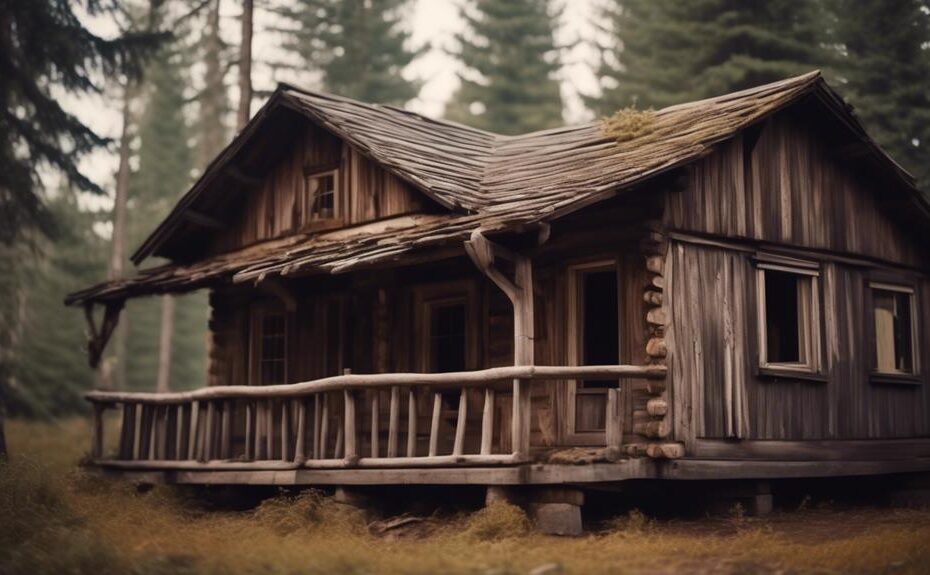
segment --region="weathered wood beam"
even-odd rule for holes
[[[214,230],[222,230],[227,228],[227,224],[221,220],[207,214],[188,208],[182,214],[185,220],[194,225]]]
[[[467,387],[485,388],[489,384],[503,382],[515,379],[530,380],[559,380],[574,379],[597,380],[613,380],[625,378],[665,379],[667,372],[666,366],[658,365],[545,366],[520,365],[461,372],[424,373],[354,374],[329,377],[301,383],[263,386],[213,386],[190,391],[165,393],[102,391],[92,391],[85,394],[86,400],[97,403],[134,402],[144,404],[174,403],[229,398],[277,398],[296,397],[331,391],[341,391],[346,389],[389,388],[395,385],[413,385],[426,388],[443,389]]]

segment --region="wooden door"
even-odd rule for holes
[[[619,269],[616,260],[600,260],[569,267],[567,277],[568,284],[566,308],[567,356],[570,365],[615,365],[620,363],[620,332],[621,318]],[[567,381],[563,434],[566,443],[576,445],[601,445],[605,440],[607,388],[618,385],[612,381],[579,381]]]

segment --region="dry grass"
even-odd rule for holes
[[[440,521],[425,537],[387,539],[370,535],[362,515],[315,491],[273,498],[248,511],[211,511],[174,488],[158,487],[143,493],[124,483],[102,480],[74,470],[89,431],[84,421],[68,421],[56,425],[12,422],[8,430],[14,458],[0,470],[0,573],[395,573],[526,573],[540,564],[557,563],[568,573],[715,572],[922,573],[930,563],[930,511],[867,508],[848,511],[805,509],[760,520],[751,518],[657,521],[635,511],[606,523],[605,530],[573,540],[534,535],[520,509],[501,503],[485,510]],[[41,465],[23,454],[41,453],[48,457]]]

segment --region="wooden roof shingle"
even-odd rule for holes
[[[463,241],[476,229],[499,230],[545,222],[605,199],[667,171],[694,161],[743,129],[809,95],[814,95],[843,121],[905,185],[913,190],[913,179],[870,140],[845,103],[826,84],[818,71],[715,98],[677,105],[656,111],[650,133],[619,144],[604,132],[602,121],[514,136],[498,135],[450,122],[432,119],[394,107],[369,104],[283,85],[247,127],[208,169],[203,179],[233,156],[234,148],[255,131],[270,106],[286,106],[318,123],[449,209],[449,213],[387,225],[379,230],[329,232],[312,236],[294,236],[186,265],[170,265],[142,272],[137,277],[104,284],[71,295],[66,302],[74,303],[196,288],[221,278],[238,282],[259,281],[267,276],[318,272],[339,273],[367,265],[389,262],[417,250]],[[171,234],[171,215],[141,248],[151,254],[161,235]],[[174,209],[176,213],[195,203],[206,187],[198,182]]]

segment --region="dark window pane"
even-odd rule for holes
[[[601,271],[586,273],[581,277],[582,303],[582,365],[614,365],[619,364],[618,291],[616,271],[612,269]],[[591,380],[582,382],[584,388],[616,387],[616,382]]]
[[[799,326],[798,276],[794,274],[770,270],[765,270],[764,275],[765,280],[766,354],[768,363],[797,363],[801,361]]]
[[[432,370],[436,372],[443,372],[462,371],[466,369],[466,307],[464,303],[444,305],[436,305],[431,307],[430,329],[431,343]]]
[[[280,313],[266,313],[262,316],[261,325],[261,356],[259,360],[259,376],[261,385],[271,385],[284,383],[284,371],[286,356],[285,317]]]

